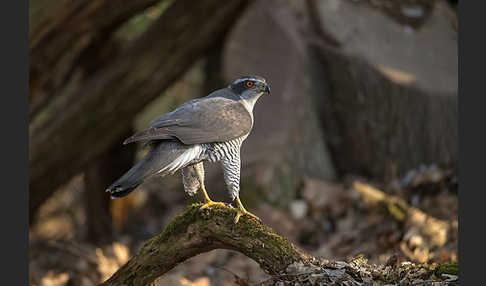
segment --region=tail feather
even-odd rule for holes
[[[116,198],[120,198],[126,196],[139,186],[146,177],[152,175],[153,173],[147,166],[143,166],[148,162],[147,157],[151,157],[150,152],[140,161],[122,176],[107,188],[106,191],[110,193],[112,199]]]
[[[114,189],[106,189],[108,190],[106,191],[111,193],[111,197],[112,199],[121,198],[126,196],[132,192],[138,185],[134,187],[132,187],[124,188],[120,186],[114,187]]]
[[[185,152],[194,147],[185,145],[184,145],[177,141],[161,141],[152,145],[148,154],[105,190],[110,193],[112,199],[126,196],[134,190],[146,179],[151,176],[156,174],[165,175],[176,171],[184,165],[180,158],[187,157]]]

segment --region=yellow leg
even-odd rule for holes
[[[259,218],[246,210],[240,200],[239,195],[237,195],[236,198],[237,210],[237,214],[234,219],[234,223],[237,224],[239,220],[239,219],[242,215],[246,215],[259,221],[260,222],[261,222],[260,218]]]
[[[216,205],[225,207],[224,203],[220,202],[215,202],[211,200],[206,191],[205,187],[203,183],[201,183],[201,190],[204,198],[205,204],[200,207],[200,210],[207,208],[211,206],[212,206]]]
[[[205,174],[204,171],[204,167],[203,162],[200,162],[196,164],[195,163],[194,168],[196,172],[198,180],[200,184],[200,188],[204,198],[204,205],[200,207],[200,210],[210,207],[215,205],[224,206],[224,204],[220,202],[215,202],[211,200],[205,188],[204,181]]]

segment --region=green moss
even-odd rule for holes
[[[236,209],[229,207],[214,206],[209,208],[208,209],[207,215],[204,217],[208,219],[223,218],[227,218],[228,222],[233,219],[236,214]]]
[[[165,243],[172,237],[187,233],[187,228],[193,223],[200,219],[211,221],[217,221],[226,225],[233,229],[236,236],[258,239],[263,235],[266,237],[266,247],[278,255],[283,255],[290,258],[295,256],[295,251],[293,245],[286,239],[278,235],[269,227],[263,224],[258,223],[254,219],[242,216],[235,228],[233,228],[234,220],[237,210],[231,207],[214,206],[204,211],[204,215],[200,215],[199,210],[202,205],[201,203],[196,203],[191,205],[181,214],[175,217],[166,227],[161,233],[148,241],[143,246],[144,252],[151,252],[155,250],[160,243]],[[204,229],[206,224],[202,224]]]
[[[257,223],[253,220],[247,219],[249,220],[243,220],[241,225],[239,225],[242,236],[253,238],[259,238],[263,233],[265,234],[267,243],[272,242],[265,247],[271,248],[276,252],[287,256],[292,256],[292,254],[296,252],[294,251],[291,243],[286,239],[282,237],[277,234],[269,227],[265,225]]]
[[[161,233],[150,240],[149,241],[150,245],[154,241],[158,241],[165,242],[173,235],[179,233],[185,233],[185,232],[190,224],[197,219],[196,216],[200,207],[203,203],[194,203],[189,206],[183,213],[177,216],[173,219],[171,221]]]
[[[458,275],[458,265],[456,262],[452,262],[452,263],[439,264],[435,270],[435,275],[439,277],[443,276],[441,275],[443,274]]]
[[[239,220],[237,227],[238,228],[234,230],[239,233],[240,236],[245,237],[254,238],[258,238],[264,233],[268,238],[272,240],[271,245],[266,246],[273,248],[277,251],[283,252],[286,254],[294,253],[291,243],[287,240],[278,235],[269,227],[263,224],[258,223],[253,219],[243,216]],[[207,214],[206,219],[212,220],[217,219],[223,219],[225,223],[230,224],[234,224],[233,220],[237,212],[236,209],[229,207],[222,207],[218,206],[212,208]]]

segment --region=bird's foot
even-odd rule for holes
[[[222,202],[215,202],[211,200],[207,201],[206,202],[206,203],[202,205],[199,209],[200,211],[213,206],[220,206],[225,207],[226,205]]]
[[[248,216],[255,219],[259,222],[261,223],[261,219],[255,215],[249,212],[244,209],[239,209],[238,207],[237,212],[237,213],[234,219],[234,224],[237,224],[241,216],[244,215]]]

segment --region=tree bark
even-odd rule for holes
[[[29,55],[30,69],[29,80],[30,84],[29,102],[29,116],[33,116],[46,105],[60,87],[66,84],[74,69],[78,66],[93,61],[84,55],[90,56],[106,47],[104,46],[115,28],[141,11],[157,3],[160,0],[135,0],[131,1],[121,0],[110,1],[104,0],[90,1],[86,0],[78,1],[60,0],[62,1],[36,1],[41,3],[32,3],[30,14],[30,30],[29,39],[30,51]]]
[[[43,110],[44,118],[31,122],[29,146],[29,168],[30,172],[29,193],[29,205],[31,221],[41,203],[51,195],[59,186],[84,168],[87,164],[106,151],[132,123],[133,118],[142,108],[179,78],[214,42],[234,21],[247,3],[246,1],[196,1],[183,0],[175,1],[151,27],[133,44],[86,81],[75,83],[61,91],[62,100],[51,104]]]
[[[315,258],[294,246],[291,242],[275,233],[271,228],[251,218],[242,217],[236,226],[232,220],[237,212],[234,208],[217,206],[200,211],[201,204],[193,204],[182,214],[173,219],[161,233],[145,243],[138,253],[134,256],[111,277],[100,285],[104,286],[119,285],[148,285],[156,279],[180,263],[193,256],[218,248],[235,250],[240,252],[259,263],[260,267],[273,277],[261,285],[273,285],[280,281],[291,282],[309,282],[313,285],[321,283],[335,283],[331,285],[371,285],[410,282],[426,279],[437,281],[437,285],[454,285],[442,281],[433,275],[448,273],[457,275],[457,266],[453,267],[437,265],[416,265],[412,263],[398,266],[381,266],[371,265],[360,255],[348,263]]]
[[[319,67],[328,87],[315,96],[321,122],[338,176],[350,173],[376,178],[381,181],[388,181],[422,164],[438,164],[457,166],[457,32],[451,24],[450,7],[441,1],[433,2],[433,10],[429,12],[423,7],[424,16],[420,17],[424,24],[416,30],[404,28],[386,13],[368,3],[358,3],[343,0],[341,5],[334,5],[328,1],[317,1],[309,0],[308,6],[314,27],[309,43],[314,49]],[[399,1],[390,6],[395,7],[404,3]],[[350,23],[347,19],[357,19]],[[316,79],[312,84],[320,84]],[[430,54],[424,51],[437,51]]]
[[[224,41],[225,37],[223,37],[221,41],[209,51],[206,55],[206,60],[204,68],[205,75],[205,79],[203,87],[203,94],[206,95],[218,89],[227,84],[222,76],[223,56]]]

